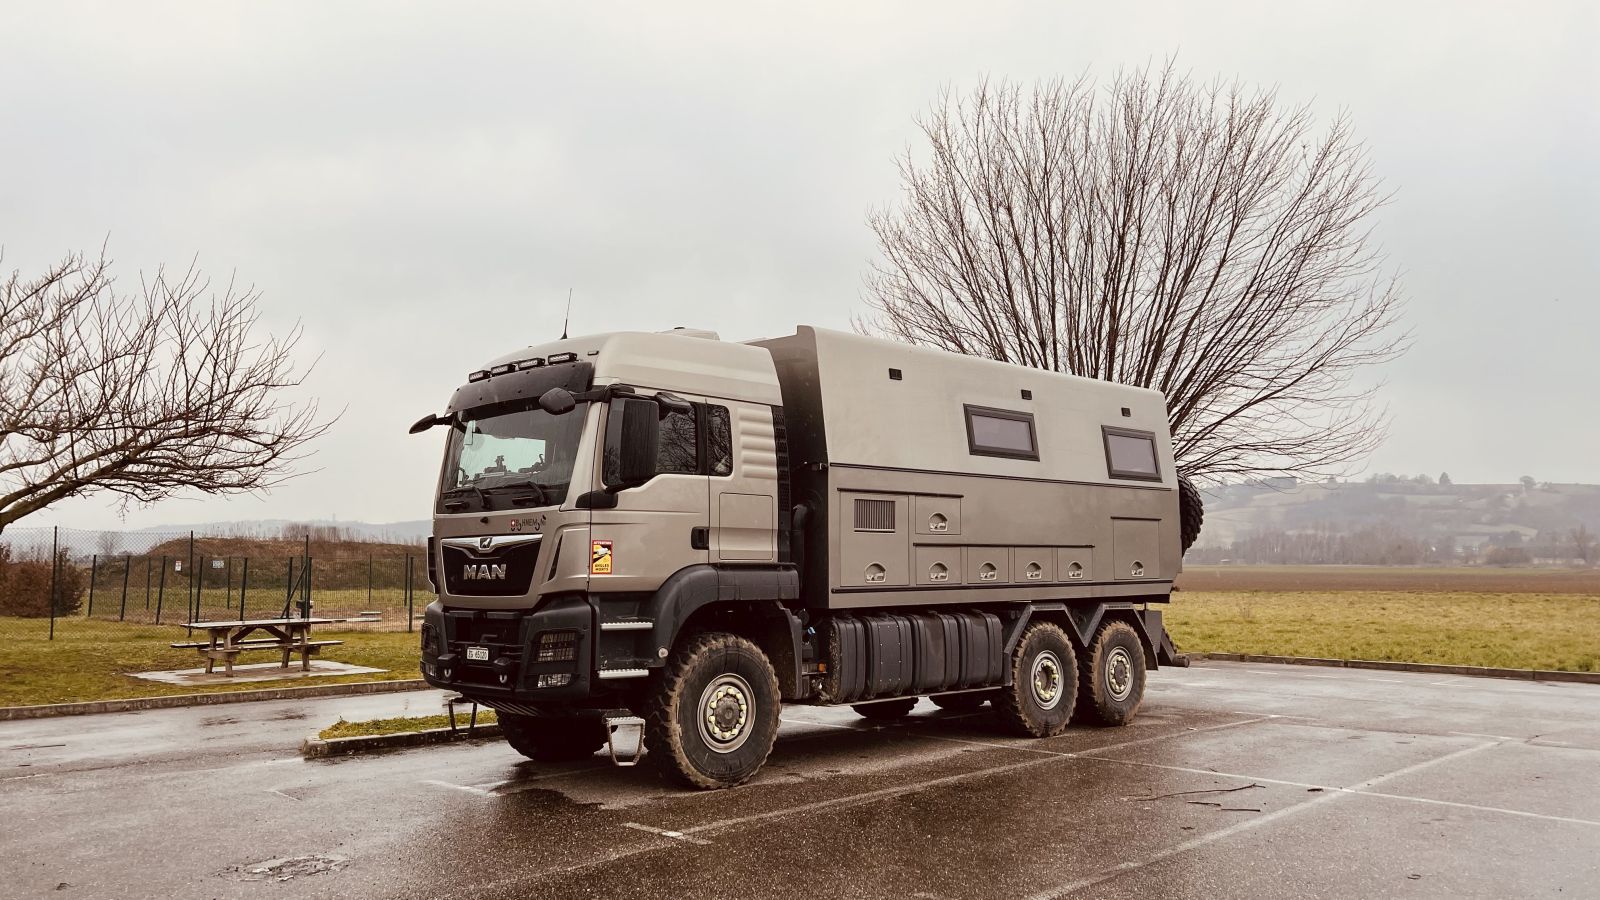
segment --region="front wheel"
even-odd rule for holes
[[[703,789],[730,787],[745,782],[761,768],[774,745],[781,704],[775,672],[763,652],[750,640],[728,633],[708,633],[697,636],[678,649],[657,676],[647,700],[645,738],[650,758],[664,775],[687,786]]]
[[[1010,685],[1001,691],[995,703],[1007,728],[1023,736],[1046,737],[1061,733],[1071,718],[1078,688],[1077,663],[1071,642],[1061,628],[1050,622],[1036,622],[1027,628],[1012,655]]]

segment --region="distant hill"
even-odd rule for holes
[[[1372,547],[1387,545],[1402,556],[1420,553],[1425,559],[1348,559],[1352,562],[1472,561],[1496,548],[1522,548],[1530,559],[1578,557],[1575,532],[1581,528],[1600,535],[1600,485],[1523,482],[1508,484],[1460,484],[1423,477],[1380,475],[1364,481],[1314,482],[1280,479],[1208,488],[1205,492],[1205,527],[1192,556],[1197,561],[1217,561],[1235,551],[1293,556],[1315,555],[1307,546],[1349,543],[1357,536]],[[1331,562],[1336,559],[1288,558],[1272,561]],[[1409,541],[1417,548],[1400,548]]]

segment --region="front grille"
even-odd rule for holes
[[[533,581],[540,541],[509,546],[487,553],[474,553],[460,547],[446,545],[441,548],[443,574],[447,593],[458,596],[524,596],[528,591]]]

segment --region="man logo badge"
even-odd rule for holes
[[[468,563],[463,568],[463,580],[502,580],[506,578],[507,568],[506,564],[476,564]]]

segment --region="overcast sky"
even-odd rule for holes
[[[0,239],[7,267],[33,271],[69,249],[95,250],[106,239],[125,283],[162,262],[200,265],[259,286],[268,327],[281,331],[302,320],[307,355],[323,354],[307,390],[344,417],[316,449],[314,471],[265,497],[172,501],[128,513],[127,526],[275,517],[387,521],[427,518],[442,433],[408,438],[406,425],[441,405],[469,369],[509,349],[558,336],[567,288],[575,288],[573,332],[703,326],[735,340],[790,332],[796,321],[843,329],[862,307],[862,275],[876,250],[864,216],[897,195],[893,156],[917,139],[913,120],[945,85],[966,88],[985,75],[1026,80],[1110,71],[1176,55],[1186,71],[1278,87],[1285,102],[1310,101],[1321,116],[1347,109],[1393,199],[1375,233],[1404,276],[1415,349],[1382,372],[1394,426],[1370,470],[1451,474],[1455,481],[1600,480],[1600,65],[1600,18],[1593,3],[1186,3],[489,4],[305,3],[79,4],[0,2]],[[110,499],[76,500],[30,518],[24,525],[117,526]]]

